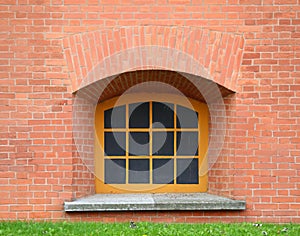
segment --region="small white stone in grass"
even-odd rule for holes
[[[263,224],[255,223],[252,225],[256,227],[261,227],[262,225]]]

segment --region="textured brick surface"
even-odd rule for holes
[[[106,222],[137,220],[179,222],[242,221],[300,222],[300,176],[300,141],[299,136],[300,118],[300,41],[299,26],[300,0],[278,0],[274,1],[248,0],[213,1],[181,0],[123,0],[67,0],[21,1],[7,0],[0,2],[0,138],[0,219],[49,219],[98,220]],[[240,212],[213,212],[193,211],[173,212],[83,213],[66,214],[63,210],[63,201],[94,193],[92,169],[92,149],[78,150],[73,139],[77,134],[73,127],[74,92],[85,86],[109,76],[136,69],[164,69],[195,74],[206,78],[236,92],[224,98],[227,118],[226,134],[223,149],[209,173],[209,192],[247,201],[247,210]],[[80,104],[87,112],[92,112],[91,104],[82,99]],[[87,128],[83,141],[88,140],[87,148],[93,145]],[[84,165],[79,155],[80,151],[86,153]]]

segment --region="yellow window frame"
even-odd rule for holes
[[[206,156],[208,145],[208,124],[209,114],[207,104],[180,95],[166,94],[139,93],[139,94],[124,95],[107,100],[98,104],[96,108],[95,117],[95,189],[96,193],[153,193],[184,192],[188,193],[195,192],[206,192],[208,184],[207,167],[207,160]],[[186,107],[191,108],[198,113],[198,128],[194,129],[189,128],[190,131],[197,130],[198,134],[198,156],[193,156],[193,158],[198,158],[198,179],[198,184],[177,184],[175,179],[173,184],[155,184],[151,183],[147,184],[136,184],[128,183],[128,175],[126,174],[126,183],[124,184],[104,184],[104,162],[105,158],[104,153],[104,126],[104,111],[117,106],[126,105],[126,128],[120,130],[126,131],[126,139],[129,132],[128,123],[128,105],[132,103],[137,103],[139,102],[156,102],[171,103],[175,105],[180,105]],[[126,141],[126,156],[123,157],[126,159],[126,172],[128,172],[128,164],[129,160],[128,149],[128,142]],[[152,122],[151,118],[152,110],[152,106],[150,106],[150,128],[142,129],[148,132],[152,133]],[[149,157],[150,169],[150,182],[152,178],[152,156],[151,152]],[[174,125],[174,129],[175,133],[179,128]],[[130,156],[130,158],[142,158],[138,156]],[[118,131],[119,129],[113,127],[112,131]],[[152,146],[152,139],[150,134],[150,146]],[[174,149],[176,145],[176,138],[174,138]],[[176,167],[176,162],[174,159],[174,170]],[[173,158],[176,159],[175,152]],[[155,131],[159,131],[156,128]]]

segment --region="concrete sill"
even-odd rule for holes
[[[241,200],[235,200],[205,193],[175,193],[171,194],[97,194],[83,198],[77,199],[71,202],[64,202],[64,210],[68,212],[103,211],[136,211],[159,210],[246,210],[246,202]]]

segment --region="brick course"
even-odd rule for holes
[[[175,222],[250,221],[281,222],[300,222],[300,170],[299,114],[300,64],[300,0],[294,0],[229,0],[225,1],[173,0],[71,0],[17,0],[0,0],[0,122],[0,219],[95,220],[110,222],[136,220]],[[247,210],[239,212],[135,212],[113,213],[84,213],[66,214],[63,210],[63,202],[73,198],[94,193],[93,176],[89,168],[92,162],[85,166],[79,156],[74,139],[74,93],[93,82],[99,83],[111,76],[138,69],[143,70],[155,69],[183,72],[201,76],[235,92],[225,97],[227,121],[225,142],[221,154],[209,173],[209,192],[247,201]],[[93,149],[84,150],[87,156],[84,160],[91,160]],[[148,53],[154,48],[161,57]],[[90,105],[82,102],[82,106],[88,110]],[[171,54],[164,54],[163,48],[167,48]],[[174,58],[183,63],[174,63]],[[176,54],[180,51],[186,54]]]

